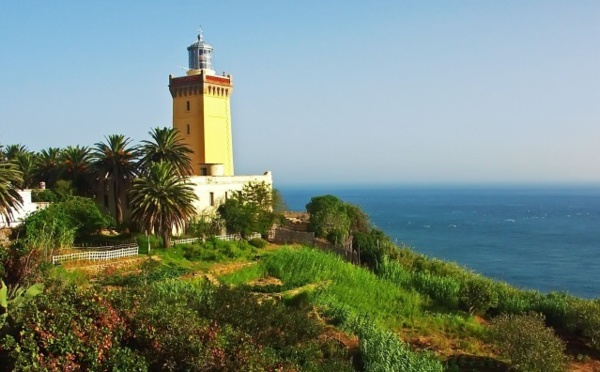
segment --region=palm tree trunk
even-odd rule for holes
[[[165,248],[169,248],[171,244],[170,240],[170,236],[169,227],[165,227],[163,226],[162,230],[162,234],[164,246]]]
[[[123,222],[123,217],[122,204],[120,192],[119,187],[118,189],[117,184],[114,180],[113,183],[114,187],[113,188],[114,194],[115,208],[117,224],[120,228]]]

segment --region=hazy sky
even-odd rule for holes
[[[172,125],[171,97],[168,90],[168,74],[183,75],[187,60],[187,46],[193,42],[201,24],[205,39],[214,46],[215,70],[233,74],[235,89],[232,98],[234,155],[237,175],[273,171],[276,184],[355,183],[600,183],[600,1],[315,1],[23,1],[4,1],[0,6],[0,144],[23,143],[34,151],[51,146],[91,145],[109,134],[122,133],[140,142],[152,127]]]

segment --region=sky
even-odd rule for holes
[[[0,144],[22,143],[32,150],[73,145],[92,145],[110,134],[124,134],[136,142],[146,139],[151,128],[172,125],[172,103],[168,88],[168,75],[183,76],[187,65],[187,47],[195,40],[198,28],[202,27],[205,39],[214,47],[214,70],[234,75],[234,90],[231,103],[236,174],[259,174],[271,170],[276,185],[347,184],[600,184],[600,1],[560,1],[352,1],[197,1],[3,1],[0,6]]]

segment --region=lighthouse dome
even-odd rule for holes
[[[202,34],[199,34],[196,41],[187,48],[189,57],[189,70],[200,70],[204,71],[208,74],[214,75],[214,71],[212,65],[213,47],[204,40]]]

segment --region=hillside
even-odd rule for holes
[[[564,323],[557,331],[568,342],[564,360],[560,346],[542,335],[537,339],[546,350],[558,350],[556,354],[543,356],[538,363],[546,363],[542,370],[559,370],[565,360],[569,370],[592,371],[600,365],[588,330],[569,315],[583,305],[588,312],[598,304],[570,298],[524,292],[481,278],[454,265],[426,258],[401,248],[396,256],[387,258],[376,271],[353,265],[334,254],[299,246],[269,246],[257,248],[245,242],[224,242],[209,239],[205,244],[183,245],[153,251],[154,255],[89,271],[84,267],[57,267],[46,271],[44,293],[17,304],[9,304],[9,314],[2,330],[1,370],[152,370],[395,371],[508,371],[515,362],[500,354],[497,338],[492,337],[496,314],[542,309],[550,325]],[[459,277],[490,284],[500,295],[495,301],[483,298],[481,289],[470,296],[452,281]],[[560,300],[567,306],[551,308]],[[523,371],[535,368],[521,365]]]

